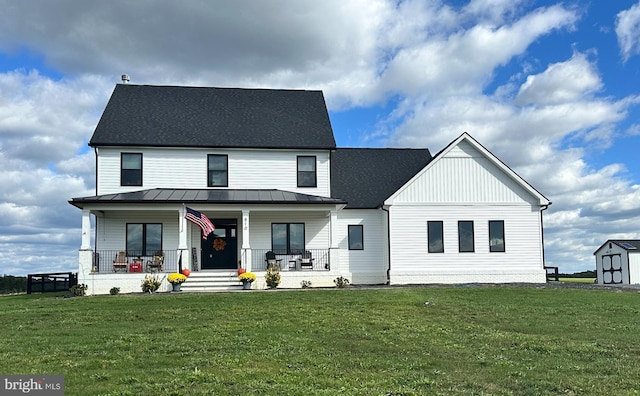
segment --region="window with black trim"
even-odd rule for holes
[[[490,252],[505,252],[505,240],[504,225],[504,221],[500,220],[501,221],[489,221],[489,236]]]
[[[444,253],[443,235],[443,221],[428,221],[428,253]]]
[[[157,252],[162,252],[162,223],[126,223],[126,246],[127,256],[149,256],[156,255]]]
[[[208,187],[228,187],[228,155],[209,154],[207,160],[208,158],[208,182]]]
[[[305,249],[305,227],[304,223],[272,223],[272,251],[277,254],[301,254]]]
[[[459,252],[474,252],[474,225],[473,221],[458,221],[458,234],[459,248]]]
[[[363,225],[348,225],[348,240],[349,250],[364,250],[363,233]]]
[[[317,187],[316,162],[316,156],[297,156],[297,187]]]
[[[121,186],[142,186],[142,153],[121,153]]]

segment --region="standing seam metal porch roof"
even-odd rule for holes
[[[298,193],[280,190],[252,189],[168,189],[159,188],[153,189],[129,192],[77,198],[73,198],[70,203],[75,206],[81,208],[83,204],[124,203],[172,203],[235,204],[345,204],[346,202],[340,199]]]

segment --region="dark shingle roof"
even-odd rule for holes
[[[345,202],[339,199],[311,195],[279,190],[241,189],[166,189],[158,188],[154,189],[77,198],[73,198],[70,202],[73,206],[81,207],[87,203],[207,203],[219,203],[232,204],[236,203],[289,204],[344,204]]]
[[[330,149],[336,146],[322,91],[252,89],[137,85],[117,84],[89,143],[90,146],[130,146],[193,147],[289,148]]]
[[[626,250],[636,250],[636,249],[640,250],[640,240],[608,240],[618,245]]]
[[[341,148],[332,152],[331,161],[331,190],[332,196],[347,201],[347,208],[376,208],[381,206],[383,202],[430,162],[432,158],[428,149],[371,149]]]

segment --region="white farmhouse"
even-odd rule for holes
[[[296,288],[305,280],[316,286],[333,286],[333,280],[342,275],[355,284],[404,284],[494,282],[545,282],[542,212],[551,202],[465,132],[435,156],[426,149],[370,149],[337,147],[321,91],[152,86],[117,84],[89,143],[96,153],[96,195],[71,199],[70,203],[82,210],[82,243],[79,255],[79,282],[87,284],[91,294],[105,294],[114,286],[125,292],[140,291],[140,282],[148,272],[157,272],[160,277],[184,267],[193,271],[183,290],[203,291],[238,287],[236,272],[241,267],[258,275],[254,288],[263,288],[267,259],[275,259],[281,269],[282,287]],[[185,218],[188,208],[202,214],[212,221],[216,229],[203,240],[201,229]]]

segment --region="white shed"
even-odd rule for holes
[[[594,252],[596,259],[597,284],[640,284],[640,240],[608,240]]]

